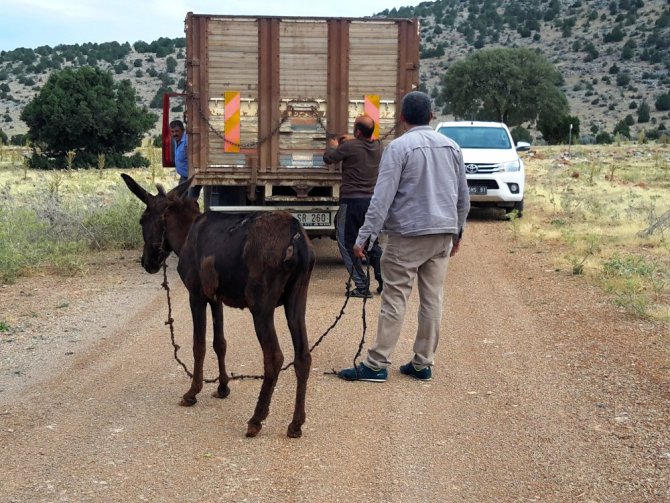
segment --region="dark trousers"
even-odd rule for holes
[[[336,235],[339,249],[344,263],[356,286],[360,290],[367,290],[369,286],[363,265],[360,259],[354,255],[353,248],[360,228],[364,222],[366,213],[370,202],[370,198],[341,198],[337,221]],[[375,278],[381,287],[383,283],[380,262],[382,250],[376,239],[371,250],[367,250],[369,262],[373,269]]]

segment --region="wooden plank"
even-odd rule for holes
[[[349,73],[350,99],[360,99],[367,94],[378,94],[382,100],[395,100],[397,92],[397,80],[398,48],[397,43],[398,29],[395,22],[377,24],[373,23],[352,23],[350,27],[350,50]],[[381,135],[384,127],[380,127]]]
[[[214,85],[211,91],[219,94],[225,90],[241,90],[258,87],[258,22],[253,19],[223,19],[211,18],[208,27],[208,63],[210,74],[209,84],[217,82],[229,82],[232,88],[222,89]]]
[[[306,97],[327,99],[327,87],[328,27],[325,21],[314,22],[310,21],[283,21],[280,27],[280,94],[282,98],[293,98]]]

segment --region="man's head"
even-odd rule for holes
[[[401,119],[412,126],[428,125],[433,116],[432,113],[431,99],[427,94],[417,91],[412,91],[404,96],[402,100],[401,111]]]
[[[184,131],[184,126],[182,121],[178,120],[174,120],[170,122],[170,134],[176,141],[180,141],[183,135]]]
[[[361,137],[365,139],[371,139],[374,132],[375,124],[374,120],[367,114],[359,115],[355,120],[354,125],[354,137]]]

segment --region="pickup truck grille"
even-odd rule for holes
[[[480,174],[487,174],[499,172],[502,170],[499,165],[495,164],[477,164],[477,173]]]

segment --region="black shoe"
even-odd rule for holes
[[[358,288],[354,288],[350,293],[350,297],[361,298],[372,298],[372,295],[369,290],[362,290]]]
[[[383,290],[383,282],[380,281],[378,285],[377,290],[376,290],[378,294],[381,294]]]

